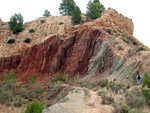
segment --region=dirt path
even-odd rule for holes
[[[75,87],[75,90],[71,91],[66,97],[59,102],[54,105],[43,111],[43,113],[113,113],[114,109],[111,105],[102,105],[101,102],[102,104],[102,99],[101,97],[97,95],[97,93],[91,90],[90,90],[83,88]]]

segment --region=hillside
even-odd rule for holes
[[[119,14],[113,9],[108,9],[99,19],[88,21],[84,16],[84,23],[77,25],[72,25],[70,16],[51,17],[45,18],[40,18],[34,21],[24,24],[25,30],[17,35],[15,35],[10,31],[7,23],[0,21],[0,78],[1,80],[6,76],[5,73],[11,73],[13,69],[16,74],[16,84],[8,86],[4,84],[0,84],[0,88],[11,87],[15,90],[16,93],[15,98],[18,103],[17,97],[23,99],[20,103],[26,106],[27,102],[37,99],[41,102],[43,102],[47,109],[42,112],[45,113],[58,113],[57,109],[60,108],[59,113],[70,113],[73,109],[75,113],[100,113],[98,112],[107,113],[113,113],[118,104],[123,106],[122,100],[126,99],[125,93],[128,95],[138,91],[142,99],[140,88],[141,86],[135,88],[137,71],[143,76],[145,72],[150,73],[150,53],[149,48],[144,45],[133,36],[134,26],[132,20]],[[7,41],[12,38],[16,40],[14,44],[8,44]],[[31,82],[35,82],[37,79],[39,86],[29,85]],[[31,38],[31,43],[24,43],[25,38]],[[104,98],[109,102],[104,102],[110,105],[102,105]],[[143,106],[145,112],[149,111],[148,107]],[[29,32],[32,28],[35,32]],[[115,96],[112,103],[112,96]],[[91,89],[86,92],[86,88]],[[108,101],[106,96],[110,97]],[[41,93],[37,93],[40,89]],[[115,101],[115,105],[111,104]],[[73,106],[77,106],[76,110]],[[110,81],[108,84],[106,80]],[[90,95],[88,98],[88,91]],[[23,86],[19,85],[23,83]],[[77,95],[80,98],[76,98]]]
[[[133,22],[129,19],[119,14],[114,10],[110,9],[100,18],[92,22],[88,22],[81,25],[73,26],[71,28],[71,21],[69,17],[55,17],[55,20],[51,17],[45,19],[45,23],[41,23],[41,18],[33,22],[29,23],[25,25],[25,30],[18,35],[14,35],[6,36],[10,31],[5,30],[1,30],[1,36],[3,41],[1,45],[0,72],[3,73],[8,71],[12,69],[24,76],[24,80],[28,74],[28,76],[35,74],[40,77],[44,77],[46,74],[50,77],[57,72],[61,71],[67,73],[71,76],[75,76],[76,74],[80,74],[81,76],[85,76],[90,79],[96,79],[98,80],[105,77],[116,78],[119,80],[123,80],[127,78],[132,80],[136,76],[136,72],[140,69],[140,72],[149,72],[149,69],[143,68],[145,66],[144,62],[149,59],[149,55],[150,53],[146,51],[138,52],[140,48],[146,50],[147,48],[143,45],[137,39],[132,36],[133,32]],[[10,37],[14,37],[16,39],[16,43],[11,45],[6,43],[6,42]],[[29,45],[22,42],[27,37],[32,37],[31,39],[33,40]],[[31,28],[35,29],[35,33],[28,33]],[[60,22],[65,23],[60,26]],[[118,74],[123,76],[119,77]]]

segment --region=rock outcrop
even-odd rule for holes
[[[120,81],[128,78],[132,80],[136,74],[137,70],[143,71],[141,60],[145,60],[143,55],[138,55],[138,53],[132,54],[130,50],[135,51],[140,47],[141,47],[140,43],[136,42],[135,38],[132,36],[133,32],[133,22],[129,19],[119,14],[115,10],[110,9],[101,17],[92,22],[88,22],[81,25],[71,26],[73,27],[67,27],[60,30],[57,25],[57,34],[54,33],[52,37],[51,34],[48,39],[48,37],[40,43],[33,43],[28,45],[22,44],[6,45],[12,48],[9,52],[5,54],[1,54],[0,63],[0,73],[2,74],[9,71],[13,69],[21,75],[24,80],[29,76],[35,74],[39,77],[44,77],[45,75],[49,76],[49,77],[53,75],[57,72],[63,72],[67,73],[71,76],[75,76],[77,73],[81,76],[85,76],[83,80],[88,80],[90,79],[97,80],[108,77],[111,79],[117,78]],[[48,28],[53,26],[45,26],[49,24],[45,24],[44,30],[41,32],[47,31]],[[26,27],[32,25],[31,29],[34,24],[38,24],[34,22],[26,25]],[[27,31],[23,31],[21,34],[26,36]],[[38,36],[43,36],[38,29],[35,30],[40,32]],[[44,19],[41,19],[36,21],[40,22]],[[0,49],[4,52],[6,48]],[[8,54],[12,52],[17,54]],[[22,49],[17,50],[21,46]],[[145,55],[149,56],[149,52]],[[131,57],[128,59],[129,55]],[[40,24],[37,25],[40,26]]]
[[[81,29],[73,33],[70,37],[63,39],[64,36],[53,36],[48,39],[44,42],[38,45],[36,45],[28,49],[19,55],[15,56],[0,58],[0,71],[3,72],[4,70],[8,70],[13,69],[20,73],[24,75],[33,75],[31,74],[43,75],[47,74],[50,75],[60,71],[60,70],[67,73],[71,75],[74,75],[78,73],[82,75],[84,75],[87,73],[87,69],[90,73],[90,69],[88,69],[89,62],[89,61],[95,53],[97,55],[98,54],[102,56],[98,59],[97,65],[98,71],[99,72],[104,72],[106,69],[111,67],[113,58],[113,53],[111,49],[108,45],[104,43],[104,39],[103,39],[105,36],[102,30],[94,29],[90,29],[86,27]],[[103,66],[102,62],[104,62]]]

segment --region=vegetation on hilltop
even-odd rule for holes
[[[45,10],[43,15],[44,17],[48,17],[51,16],[50,11],[46,10]]]
[[[82,18],[81,15],[81,11],[79,7],[77,6],[75,6],[74,10],[72,12],[72,23],[75,24],[79,24],[80,23]]]
[[[23,22],[23,16],[19,13],[17,14],[15,14],[11,17],[9,23],[8,21],[10,29],[12,30],[14,34],[16,34],[22,31],[23,29],[24,31]]]
[[[87,10],[86,15],[90,17],[92,19],[96,19],[102,15],[104,13],[105,9],[104,5],[101,4],[99,0],[94,0],[93,2],[90,0],[87,5]]]
[[[71,14],[74,9],[76,5],[75,1],[73,0],[62,0],[62,1],[59,7],[60,14],[68,15],[72,15]]]

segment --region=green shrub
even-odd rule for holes
[[[134,109],[129,110],[129,113],[144,113],[142,112],[137,109],[136,109],[132,108]]]
[[[26,43],[30,43],[31,41],[31,39],[29,38],[27,38],[23,41]]]
[[[8,100],[9,96],[8,92],[4,91],[1,87],[0,89],[0,104],[5,104]]]
[[[108,101],[112,103],[114,100],[115,99],[111,96],[109,96],[108,99]]]
[[[34,75],[28,78],[30,84],[35,85],[37,84],[36,77],[36,75]]]
[[[144,84],[142,85],[147,85],[149,89],[150,87],[150,74],[149,74],[146,72],[142,82]]]
[[[118,109],[115,111],[118,113],[128,113],[130,108],[129,107],[129,106],[124,103],[121,103],[119,107],[118,105]]]
[[[43,104],[42,104],[36,100],[34,102],[30,103],[28,103],[26,109],[25,113],[42,113],[42,112],[45,108]]]
[[[14,106],[17,107],[22,107],[23,103],[23,102],[24,101],[20,100],[19,101],[14,103]]]
[[[85,87],[89,89],[97,88],[95,87],[97,86],[96,82],[86,82],[83,87]]]
[[[117,30],[115,29],[112,30],[114,31],[112,32],[117,33]]]
[[[102,104],[110,104],[114,102],[114,98],[111,96],[106,96],[106,94],[103,94],[101,95],[102,99]]]
[[[108,84],[108,79],[107,79],[103,82],[105,83],[102,83],[101,87],[106,87]]]
[[[142,82],[145,87],[146,84],[149,89],[150,87],[150,74],[149,74],[146,72]],[[148,104],[150,104],[150,90],[145,89],[141,89],[142,93],[145,97]]]
[[[65,23],[61,22],[59,24],[61,25]]]
[[[103,91],[99,91],[98,94],[99,96],[104,95],[107,93],[105,92],[102,90]]]
[[[55,82],[60,81],[64,82],[68,80],[69,80],[69,78],[68,74],[62,73],[56,73],[55,78],[52,80]]]
[[[8,75],[7,73],[3,75],[3,82],[2,80],[3,83],[8,82],[12,82],[13,84],[16,80],[15,71],[13,70],[11,70]]]
[[[0,27],[0,30],[2,30],[4,29]]]
[[[44,20],[39,21],[42,23],[43,23],[47,22]]]
[[[126,104],[132,108],[134,108],[139,109],[144,108],[145,102],[146,102],[144,97],[143,96],[139,96],[132,94],[128,94],[126,97]]]
[[[130,87],[129,83],[126,88],[129,89]]]
[[[112,34],[112,29],[108,29],[104,28],[103,30],[110,34]]]
[[[133,42],[134,45],[138,45],[138,43],[134,41]]]
[[[147,102],[149,103],[150,101],[150,90],[142,89],[141,90],[142,92],[145,97]]]
[[[9,44],[13,44],[15,41],[15,39],[10,39],[6,42]]]
[[[137,52],[141,51],[145,51],[145,48],[141,47],[139,47],[137,51]]]
[[[125,49],[121,46],[118,46],[118,50],[123,50]]]
[[[42,89],[40,89],[36,92],[39,94],[43,93],[42,92]]]
[[[123,41],[127,43],[129,43],[127,38],[126,37],[122,37]]]
[[[34,33],[36,31],[34,29],[30,29],[29,31],[30,33]]]

